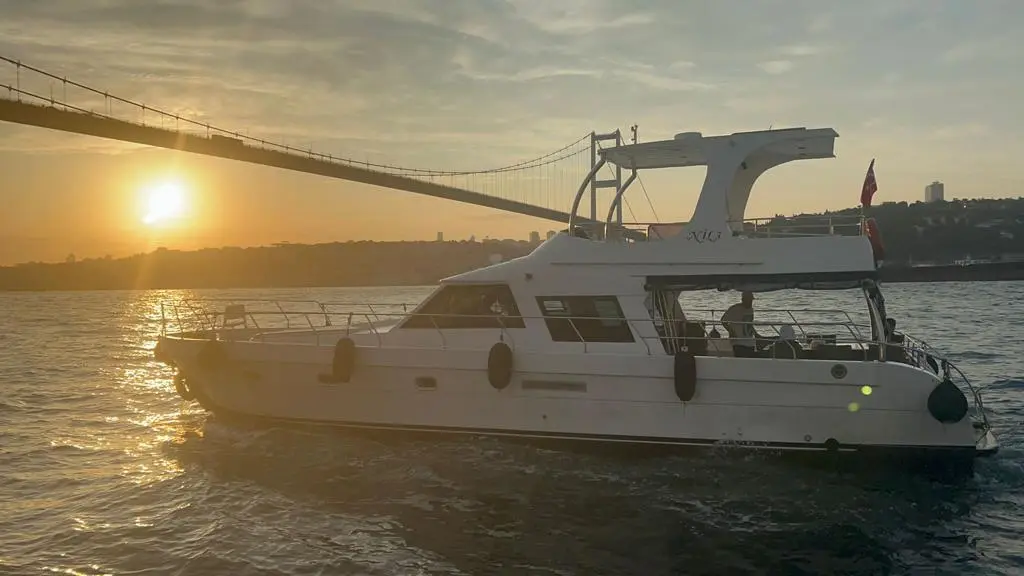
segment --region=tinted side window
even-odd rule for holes
[[[625,319],[617,298],[613,296],[544,296],[536,298],[552,338],[555,342],[578,342],[582,340],[588,342],[635,342],[634,337],[628,323]]]
[[[436,294],[415,315],[407,318],[400,328],[440,328],[444,329],[467,328],[523,328],[525,325],[511,291],[507,285],[448,285]]]

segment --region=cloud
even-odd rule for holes
[[[633,7],[627,4],[616,5],[604,0],[562,0],[558,2],[549,2],[545,0],[512,0],[510,3],[514,8],[516,14],[535,28],[557,35],[576,35],[600,33],[613,33],[653,23],[658,19],[651,12],[633,11]]]
[[[758,66],[767,73],[775,75],[788,72],[794,68],[794,63],[789,60],[773,60],[771,61],[761,62]]]
[[[951,47],[941,52],[939,56],[939,61],[944,64],[953,65],[967,64],[981,60],[992,62],[1008,59],[1016,59],[1022,56],[1018,40],[1014,37],[987,37],[989,38],[972,39],[956,43]]]
[[[831,13],[821,13],[812,16],[809,21],[806,30],[812,34],[823,34],[833,30],[833,17]]]
[[[959,140],[965,138],[979,138],[988,136],[992,134],[992,130],[990,126],[985,123],[975,122],[967,122],[969,123],[954,124],[943,126],[933,131],[932,134],[935,138],[954,140]]]
[[[380,141],[397,142],[395,155],[425,160],[417,145],[401,146],[401,142],[418,143],[458,128],[467,148],[479,156],[480,144],[517,126],[529,134],[530,126],[551,125],[551,115],[572,126],[573,135],[595,120],[592,106],[579,106],[579,99],[601,93],[603,107],[626,105],[641,85],[653,96],[709,89],[713,83],[695,77],[693,64],[673,54],[663,60],[617,52],[614,38],[606,51],[593,51],[588,33],[598,30],[612,32],[652,25],[654,17],[640,13],[615,13],[614,4],[568,3],[552,12],[547,3],[455,1],[442,3],[402,0],[375,2],[294,3],[269,0],[208,3],[182,0],[145,6],[130,0],[82,0],[72,4],[49,0],[32,3],[0,0],[6,18],[0,24],[0,54],[9,54],[115,94],[190,117],[274,139],[301,136],[341,154],[377,135]],[[87,108],[104,106],[101,98],[78,91],[72,104]],[[50,82],[37,78],[36,87],[45,93]],[[531,139],[523,138],[519,147],[524,154]]]
[[[296,2],[285,0],[167,0],[145,4],[131,0],[0,0],[0,52],[111,92],[205,122],[335,154],[359,157],[369,150],[392,161],[414,165],[480,167],[542,153],[593,129],[603,130],[645,119],[644,134],[671,136],[680,118],[701,117],[706,131],[750,120],[760,124],[799,116],[844,118],[864,108],[865,117],[923,115],[920,99],[929,94],[974,94],[999,81],[1008,90],[1016,80],[991,77],[977,63],[1021,53],[1012,39],[1021,10],[1006,2],[997,10],[964,10],[950,3],[939,8],[921,0],[868,0],[858,5],[805,1],[749,3],[738,19],[734,7],[695,0],[651,0],[627,4],[619,0],[401,0]],[[939,60],[951,67],[971,62],[976,66],[957,78],[941,78],[925,64]],[[102,98],[77,92],[69,95],[85,107],[103,107]],[[48,95],[52,81],[26,79],[36,90]],[[966,14],[972,14],[970,34],[954,34]],[[0,65],[0,82],[6,82],[11,71]],[[138,110],[114,110],[135,118]],[[766,73],[750,75],[752,65]]]
[[[735,96],[727,98],[723,103],[726,107],[737,112],[752,115],[763,115],[770,119],[781,113],[793,110],[797,107],[797,102],[787,95],[762,94],[749,96]]]
[[[795,57],[812,56],[820,54],[825,50],[822,46],[818,46],[805,44],[783,46],[779,51],[783,55]]]

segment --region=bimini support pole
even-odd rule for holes
[[[592,181],[600,169],[604,167],[606,161],[602,156],[593,167],[581,184],[573,203],[572,208],[569,214],[569,220],[568,224],[569,230],[571,236],[573,233],[577,212],[583,196],[587,190],[591,181]]]
[[[621,226],[621,205],[622,199],[626,190],[633,182],[637,178],[638,173],[635,167],[625,182],[619,187],[613,200],[609,208],[606,219],[606,234],[612,224],[613,217],[618,213],[618,219],[617,224]]]

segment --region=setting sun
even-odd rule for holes
[[[179,218],[184,214],[185,206],[185,193],[184,186],[178,181],[165,181],[146,188],[143,193],[146,204],[146,208],[142,220],[146,225],[158,225]]]

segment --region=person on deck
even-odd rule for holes
[[[763,340],[762,336],[758,334],[754,328],[753,293],[749,291],[742,291],[741,302],[735,304],[728,308],[721,318],[721,322],[729,333],[735,357],[756,357],[757,344],[758,340]]]
[[[797,342],[795,332],[791,325],[782,325],[779,329],[779,336],[766,351],[770,353],[770,357],[784,359],[796,359],[801,357],[803,353],[802,346]]]
[[[904,335],[896,331],[896,320],[891,317],[885,319],[885,328],[884,333],[886,349],[886,358],[890,361],[904,363],[908,363],[906,351],[904,347],[905,337]]]

